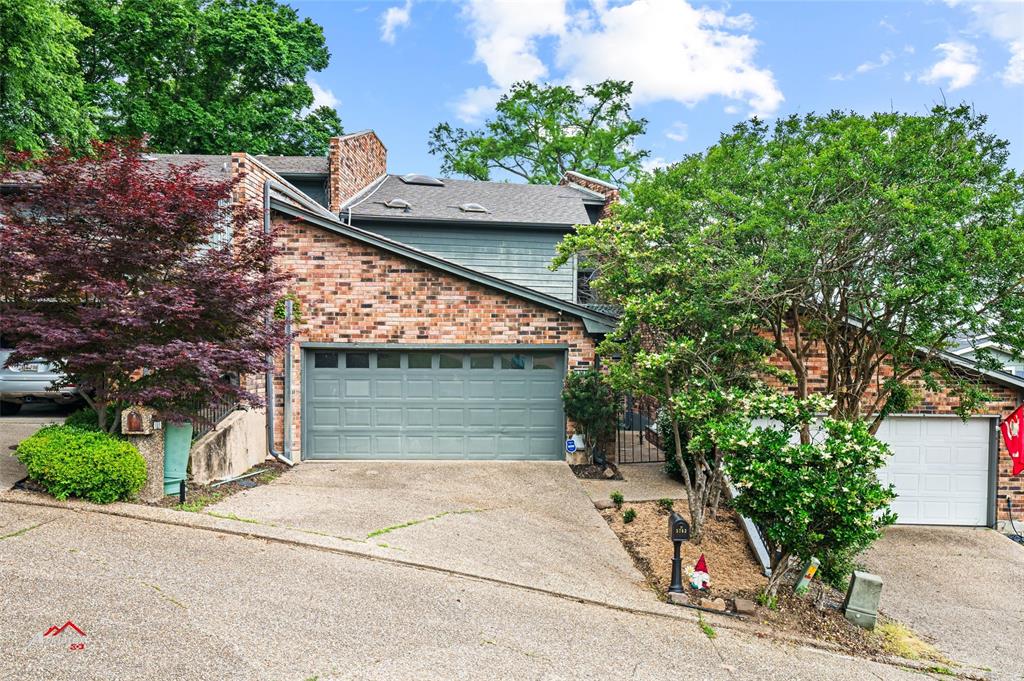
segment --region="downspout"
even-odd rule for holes
[[[285,329],[289,339],[285,350],[284,363],[285,368],[284,381],[284,418],[283,451],[277,451],[274,447],[275,432],[274,423],[275,404],[274,393],[274,362],[273,353],[268,353],[267,359],[266,384],[265,388],[267,409],[266,415],[267,441],[267,451],[270,456],[291,466],[295,465],[291,458],[291,342],[292,300],[285,300]],[[270,189],[275,186],[283,189],[282,185],[272,180],[265,180],[263,187],[263,226],[264,234],[271,234],[270,202]],[[273,323],[273,310],[268,310],[266,321],[268,326]]]

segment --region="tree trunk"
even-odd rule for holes
[[[791,567],[792,556],[789,552],[785,552],[772,562],[772,574],[765,589],[765,593],[768,597],[773,598],[777,597],[777,593],[779,588],[783,583]]]

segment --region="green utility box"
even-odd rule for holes
[[[844,616],[852,623],[866,629],[873,629],[876,625],[882,587],[882,581],[881,577],[866,572],[854,571],[850,583],[843,607]]]
[[[164,494],[177,494],[180,486],[180,481],[186,479],[190,451],[192,442],[193,426],[192,422],[178,423],[171,423],[167,422],[164,426]]]

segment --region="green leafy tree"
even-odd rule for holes
[[[807,561],[813,556],[829,559],[836,556],[850,556],[867,548],[896,517],[887,507],[895,495],[891,487],[879,483],[877,472],[889,454],[888,448],[872,436],[866,422],[825,419],[817,436],[809,443],[794,443],[798,431],[814,424],[817,413],[832,406],[819,401],[817,396],[804,400],[776,396],[750,405],[750,415],[772,419],[779,427],[756,427],[745,433],[737,432],[726,467],[730,479],[740,492],[734,500],[735,509],[756,523],[763,535],[772,558],[772,573],[765,593],[773,599],[795,561]]]
[[[324,106],[312,110],[314,95],[305,78],[309,70],[319,71],[327,67],[329,56],[321,26],[300,17],[293,8],[270,0],[70,0],[68,7],[91,32],[77,35],[77,47],[88,100],[94,107],[101,137],[148,137],[150,149],[172,153],[226,153],[243,150],[256,154],[325,154],[329,137],[343,131],[336,110]]]
[[[633,142],[646,131],[647,120],[632,118],[629,99],[632,89],[631,82],[607,80],[601,83],[585,86],[578,91],[569,86],[540,85],[529,82],[516,83],[496,104],[494,118],[486,121],[480,130],[466,130],[442,122],[431,131],[429,141],[429,153],[442,156],[442,173],[463,175],[479,180],[490,180],[492,171],[502,171],[531,183],[556,184],[567,171],[574,170],[609,182],[620,183],[641,171],[641,161],[649,155],[648,151],[634,149]]]
[[[724,281],[720,252],[705,246],[695,234],[656,223],[624,221],[614,215],[594,225],[581,225],[560,244],[554,268],[575,257],[596,272],[592,285],[602,299],[621,309],[618,326],[598,348],[615,388],[653,398],[659,404],[671,439],[670,451],[685,486],[693,541],[701,542],[706,517],[716,511],[722,487],[722,463],[730,451],[723,445],[737,428],[747,427],[742,402],[749,394],[763,389],[756,376],[771,370],[766,361],[773,347],[758,332],[758,316],[746,299],[728,292],[728,281]]]
[[[616,428],[617,406],[616,396],[611,386],[599,370],[571,371],[566,377],[562,393],[562,398],[567,417],[574,422],[579,430],[584,436],[586,445],[592,453],[600,452],[607,442],[614,437]]]
[[[833,113],[781,119],[773,127],[755,120],[737,126],[710,149],[631,185],[631,202],[619,208],[618,219],[686,244],[712,265],[718,290],[757,314],[759,324],[791,366],[798,398],[810,394],[811,359],[823,354],[828,364],[824,391],[835,398],[831,416],[851,420],[869,418],[874,433],[885,415],[906,409],[921,389],[947,387],[959,396],[963,415],[977,408],[987,397],[976,374],[952,368],[941,354],[958,338],[990,334],[1020,355],[1024,349],[1024,284],[1019,265],[1024,259],[1024,178],[1007,166],[1007,144],[985,130],[986,118],[965,107],[936,107],[929,115]],[[984,367],[997,368],[996,360],[983,349],[978,352]]]
[[[0,145],[19,151],[38,152],[55,143],[82,149],[94,131],[84,93],[84,82],[76,56],[75,41],[86,39],[89,31],[56,0],[0,0]]]

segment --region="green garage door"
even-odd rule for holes
[[[565,370],[563,351],[473,352],[436,350],[429,351],[363,350],[307,350],[304,357],[303,459],[561,459],[563,454],[565,427],[560,393]]]

